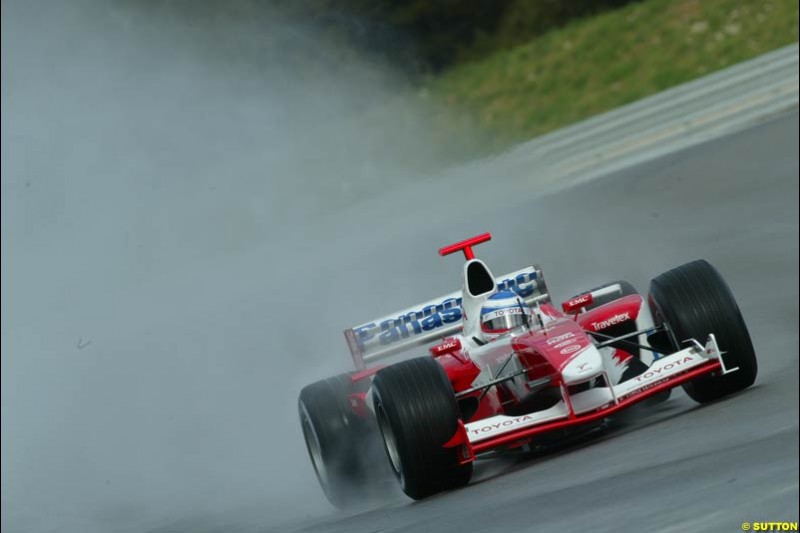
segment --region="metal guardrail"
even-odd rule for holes
[[[798,106],[798,44],[793,44],[646,98],[521,144],[498,158],[514,175],[520,172],[520,166],[527,167],[528,181],[532,176],[539,185],[570,185],[731,132]]]
[[[436,178],[425,182],[425,194],[420,196],[419,181],[411,181],[407,188],[395,190],[393,204],[403,216],[408,216],[408,206],[414,206],[416,213],[439,209],[452,198],[452,191],[457,188],[460,209],[478,211],[486,204],[487,189],[510,198],[545,194],[608,174],[745,128],[798,107],[798,44],[793,44],[621,107],[523,143],[500,155],[449,169]],[[389,209],[385,203],[376,202],[372,212],[364,205],[358,207],[358,217],[387,217]]]

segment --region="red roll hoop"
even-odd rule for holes
[[[444,247],[439,249],[439,253],[442,257],[459,251],[463,251],[465,258],[468,260],[474,259],[475,257],[472,247],[487,241],[491,240],[491,234],[487,232],[453,244]]]

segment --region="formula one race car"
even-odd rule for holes
[[[472,247],[491,238],[487,233],[440,249],[441,256],[464,251],[463,290],[456,292],[344,331],[357,371],[305,386],[299,397],[300,421],[312,464],[328,500],[340,507],[354,502],[382,457],[367,452],[371,442],[381,443],[390,467],[405,494],[416,500],[469,483],[475,459],[494,451],[528,450],[543,438],[559,437],[592,426],[644,399],[665,399],[680,384],[691,398],[703,404],[750,386],[757,376],[757,363],[750,337],[733,295],[718,271],[703,259],[685,264],[652,279],[648,298],[639,295],[629,283],[618,280],[565,301],[559,310],[552,304],[541,269],[534,265],[496,279],[484,262],[474,257]],[[429,355],[369,368],[369,364],[429,343]]]

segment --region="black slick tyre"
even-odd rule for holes
[[[441,491],[453,489],[468,484],[472,474],[472,464],[459,465],[457,448],[442,448],[454,435],[458,427],[459,412],[454,393],[444,369],[431,357],[421,357],[386,367],[377,373],[373,382],[372,394],[375,413],[391,468],[405,494],[416,500],[422,499]]]
[[[753,346],[745,323],[735,299],[728,285],[716,269],[705,260],[696,260],[665,272],[651,281],[649,301],[656,325],[666,322],[671,331],[672,342],[676,350],[687,347],[682,341],[693,338],[703,344],[710,333],[714,334],[728,368],[739,367],[738,371],[723,375],[704,376],[683,385],[684,390],[691,398],[700,403],[706,403],[746,388],[753,384],[757,375],[757,362]]]
[[[366,468],[363,462],[369,429],[368,422],[355,416],[348,404],[348,395],[356,391],[348,375],[345,374],[313,383],[303,388],[299,396],[298,407],[301,427],[311,462],[320,484],[328,500],[336,507],[345,508],[353,506],[364,498],[367,484]]]

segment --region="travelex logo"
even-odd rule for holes
[[[378,323],[373,322],[356,327],[354,331],[360,347],[374,343],[376,339],[379,344],[386,345],[460,321],[463,317],[461,306],[462,298],[448,298],[439,303],[426,306]],[[496,285],[499,291],[512,291],[524,299],[534,294],[538,285],[536,281],[538,274],[534,271],[522,273],[513,278],[505,279]]]

